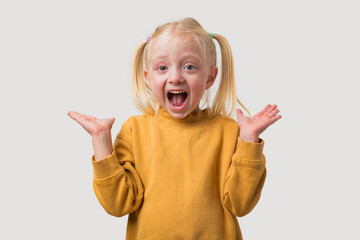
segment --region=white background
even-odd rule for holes
[[[267,158],[268,175],[259,203],[249,215],[238,219],[245,239],[359,239],[359,141],[359,125],[360,35],[359,1],[341,0],[263,1],[158,1],[81,1],[77,0],[49,1],[8,1],[0,1],[0,30],[1,130],[0,201],[1,239],[125,239],[127,216],[116,218],[107,214],[98,202],[92,188],[92,169],[90,157],[93,153],[90,135],[66,114],[69,110],[104,118],[116,117],[112,132],[114,137],[128,117],[139,113],[133,104],[130,92],[130,62],[136,45],[152,33],[158,25],[186,17],[195,17],[207,31],[221,34],[227,38],[233,50],[239,99],[254,115],[269,103],[278,105],[283,118],[266,130],[261,136],[265,141],[264,152]]]

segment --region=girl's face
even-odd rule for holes
[[[214,82],[218,71],[217,67],[210,68],[203,57],[197,44],[182,44],[180,41],[175,49],[171,44],[164,44],[155,39],[149,47],[148,52],[148,69],[144,71],[145,77],[155,97],[160,105],[174,118],[183,119],[191,113],[199,110],[199,104],[203,95],[205,90],[210,88]]]

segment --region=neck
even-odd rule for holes
[[[202,109],[202,110],[198,107],[192,112],[182,119],[178,119],[171,116],[165,109],[160,106],[157,114],[154,116],[156,120],[160,123],[174,127],[193,127],[197,126],[206,125],[213,121],[215,119],[216,115],[212,114],[211,110],[209,108],[205,109]]]

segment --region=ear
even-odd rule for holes
[[[206,89],[209,89],[214,83],[218,73],[218,69],[217,66],[215,66],[211,68],[210,73],[208,77],[208,79],[206,83]]]
[[[144,70],[144,75],[146,82],[150,83],[149,78],[148,80],[149,74],[148,70]]]

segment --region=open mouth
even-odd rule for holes
[[[187,99],[188,93],[184,91],[169,91],[167,95],[169,101],[172,106],[173,107],[177,108],[181,108],[183,106]]]

